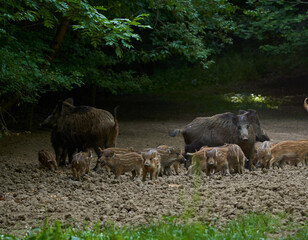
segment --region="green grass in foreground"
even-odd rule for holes
[[[59,222],[55,222],[52,227],[48,227],[47,221],[42,229],[35,229],[27,233],[25,237],[20,238],[10,235],[0,235],[0,240],[21,239],[33,240],[40,239],[46,239],[54,240],[69,239],[73,240],[84,239],[110,239],[114,240],[135,239],[174,239],[178,240],[183,239],[255,239],[285,239],[294,240],[308,239],[308,227],[306,223],[304,226],[296,226],[292,224],[282,225],[282,218],[268,214],[249,214],[232,221],[222,229],[220,230],[208,224],[197,223],[187,224],[178,224],[173,221],[173,218],[169,218],[156,224],[140,226],[132,228],[128,227],[118,228],[112,225],[101,227],[97,224],[91,229],[85,226],[83,229],[71,228],[63,228]]]

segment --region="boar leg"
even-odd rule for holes
[[[285,158],[282,158],[280,161],[279,166],[282,170],[284,166],[285,166],[286,162]]]
[[[77,175],[78,181],[80,181],[80,177],[81,173],[80,171],[77,171]]]
[[[132,173],[131,181],[132,180],[136,177],[136,170],[133,170]]]
[[[179,162],[174,162],[173,165],[173,167],[175,171],[176,175],[179,175],[179,170],[178,172],[179,166]]]
[[[75,149],[71,148],[68,149],[68,156],[70,165],[71,164],[73,157],[73,155],[75,151]],[[65,165],[65,162],[62,162],[63,165]]]
[[[119,169],[118,167],[115,172],[115,179],[120,179],[121,171],[120,167]]]
[[[161,166],[159,173],[159,176],[163,177],[164,174],[165,176],[165,167]]]
[[[153,172],[153,180],[157,180],[158,175],[158,171],[156,168]]]
[[[171,172],[170,167],[171,166],[166,166],[164,169],[164,173],[166,176],[170,176],[171,174],[170,170]]]
[[[146,179],[147,172],[144,168],[143,171],[143,176],[142,181],[145,181]]]
[[[274,164],[277,162],[279,162],[279,158],[276,158],[272,157],[268,163],[268,169],[270,169],[273,165]]]
[[[190,166],[187,171],[186,176],[189,176],[191,174],[192,170],[192,166]]]
[[[76,178],[77,178],[77,173],[75,168],[72,168],[73,177]]]
[[[226,165],[222,167],[221,170],[221,175],[230,175],[230,173],[229,169],[227,165]]]
[[[136,175],[137,177],[141,176],[141,167],[138,167],[137,171],[136,169]]]

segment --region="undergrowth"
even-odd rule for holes
[[[304,226],[294,225],[284,225],[281,216],[276,216],[269,214],[257,214],[251,213],[240,217],[232,221],[221,229],[215,228],[211,223],[203,224],[205,223],[195,222],[190,224],[176,223],[176,218],[172,217],[165,217],[160,222],[147,225],[143,225],[136,227],[131,227],[127,226],[121,227],[117,227],[113,224],[102,225],[98,223],[92,228],[86,226],[82,228],[78,228],[66,227],[56,220],[51,227],[46,220],[41,228],[33,229],[27,232],[23,237],[19,237],[5,234],[0,236],[0,240],[17,240],[21,239],[26,240],[53,239],[61,240],[68,239],[76,240],[81,239],[90,239],[92,240],[101,239],[169,239],[221,239],[283,239],[287,240],[294,239],[308,239],[308,227],[306,223]]]

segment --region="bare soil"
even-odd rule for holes
[[[242,175],[202,177],[200,180],[186,175],[183,167],[179,176],[160,177],[156,182],[149,181],[143,182],[139,179],[129,180],[130,174],[122,175],[122,183],[115,180],[113,175],[109,176],[103,169],[97,172],[92,171],[79,182],[72,178],[71,170],[69,166],[61,168],[57,171],[50,171],[39,167],[37,154],[40,149],[52,150],[49,131],[45,130],[31,133],[16,133],[10,136],[0,139],[0,233],[18,233],[30,228],[41,226],[46,217],[51,223],[56,219],[66,224],[73,225],[83,225],[86,221],[91,225],[98,222],[104,224],[111,221],[119,226],[149,223],[159,220],[164,216],[178,216],[189,221],[211,222],[218,225],[227,223],[231,219],[239,215],[252,212],[261,213],[268,212],[276,214],[287,213],[290,220],[303,224],[308,220],[308,208],[307,200],[308,192],[308,167],[301,167],[287,166],[283,169],[277,169],[265,171],[258,170],[253,172],[247,171]],[[183,127],[193,119],[193,117],[174,120],[165,120],[119,121],[120,131],[117,143],[119,147],[133,147],[139,150],[145,147],[154,147],[161,144],[173,145],[183,148],[184,142],[181,136],[173,138],[168,136],[168,131]],[[307,115],[299,118],[292,112],[276,114],[265,112],[260,114],[261,124],[273,141],[308,139],[308,115],[302,108],[300,116]],[[95,165],[95,159],[91,167]]]

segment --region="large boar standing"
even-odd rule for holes
[[[180,132],[182,133],[185,143],[185,157],[188,152],[194,152],[199,150],[203,146],[207,146],[212,147],[224,145],[225,143],[238,144],[242,149],[245,155],[250,160],[249,171],[253,168],[251,159],[253,158],[255,141],[265,141],[270,139],[261,128],[258,115],[255,110],[249,110],[247,111],[241,110],[238,115],[229,112],[215,115],[210,117],[199,117],[195,119],[181,130],[177,129],[172,132],[170,136],[174,137]],[[186,167],[187,169],[192,161],[187,161]]]
[[[118,133],[118,123],[116,117],[116,107],[113,116],[110,112],[92,107],[86,106],[74,106],[72,98],[64,101],[59,101],[51,115],[48,116],[41,125],[42,126],[52,127],[51,139],[56,155],[57,153],[56,159],[58,164],[65,164],[65,159],[66,151],[68,152],[69,162],[71,162],[74,151],[86,151],[87,148],[93,148],[98,156],[100,156],[99,147],[103,148],[114,147]]]

